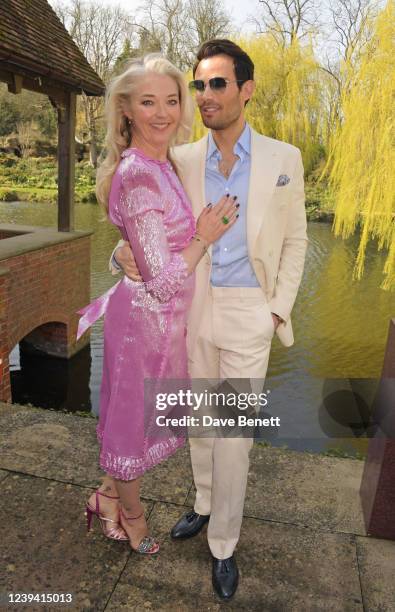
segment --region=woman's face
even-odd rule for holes
[[[168,147],[169,141],[176,131],[180,122],[181,114],[178,86],[175,80],[169,76],[152,73],[145,76],[137,83],[130,106],[130,110],[125,113],[128,118],[132,120],[132,144],[136,146],[147,145],[151,148],[163,149]]]

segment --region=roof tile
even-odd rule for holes
[[[36,68],[38,74],[47,76],[60,83],[65,83],[78,90],[82,88],[87,94],[100,95],[104,94],[104,84],[72,39],[60,20],[46,0],[0,0],[0,63],[5,60],[31,72]]]

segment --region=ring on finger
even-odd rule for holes
[[[223,217],[222,215],[222,221],[224,225],[225,223],[225,225],[229,223],[229,219],[225,214]]]

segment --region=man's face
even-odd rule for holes
[[[242,117],[244,118],[244,111],[245,101],[249,99],[252,94],[254,83],[250,81],[245,82],[240,90],[236,81],[236,77],[233,64],[233,58],[226,55],[218,55],[213,57],[201,60],[196,70],[195,76],[195,80],[202,80],[206,85],[204,92],[196,92],[196,101],[199,108],[204,125],[209,128],[215,130],[223,130],[235,123]],[[224,77],[228,82],[226,88],[218,91],[212,90],[208,84],[208,80],[215,77]]]

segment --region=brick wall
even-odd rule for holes
[[[4,401],[10,401],[11,397],[11,391],[9,375],[9,362],[8,358],[9,352],[8,348],[9,344],[8,335],[8,327],[7,323],[8,319],[8,306],[9,302],[8,297],[9,275],[7,270],[3,268],[0,268],[0,399],[4,399]]]
[[[69,358],[89,342],[89,334],[84,335],[77,344],[75,340],[79,317],[75,312],[90,301],[90,236],[83,236],[11,257],[0,262],[0,357],[0,400],[10,402],[11,398],[8,364],[8,356],[13,347],[24,338],[24,347],[30,345],[34,348],[59,357]]]

